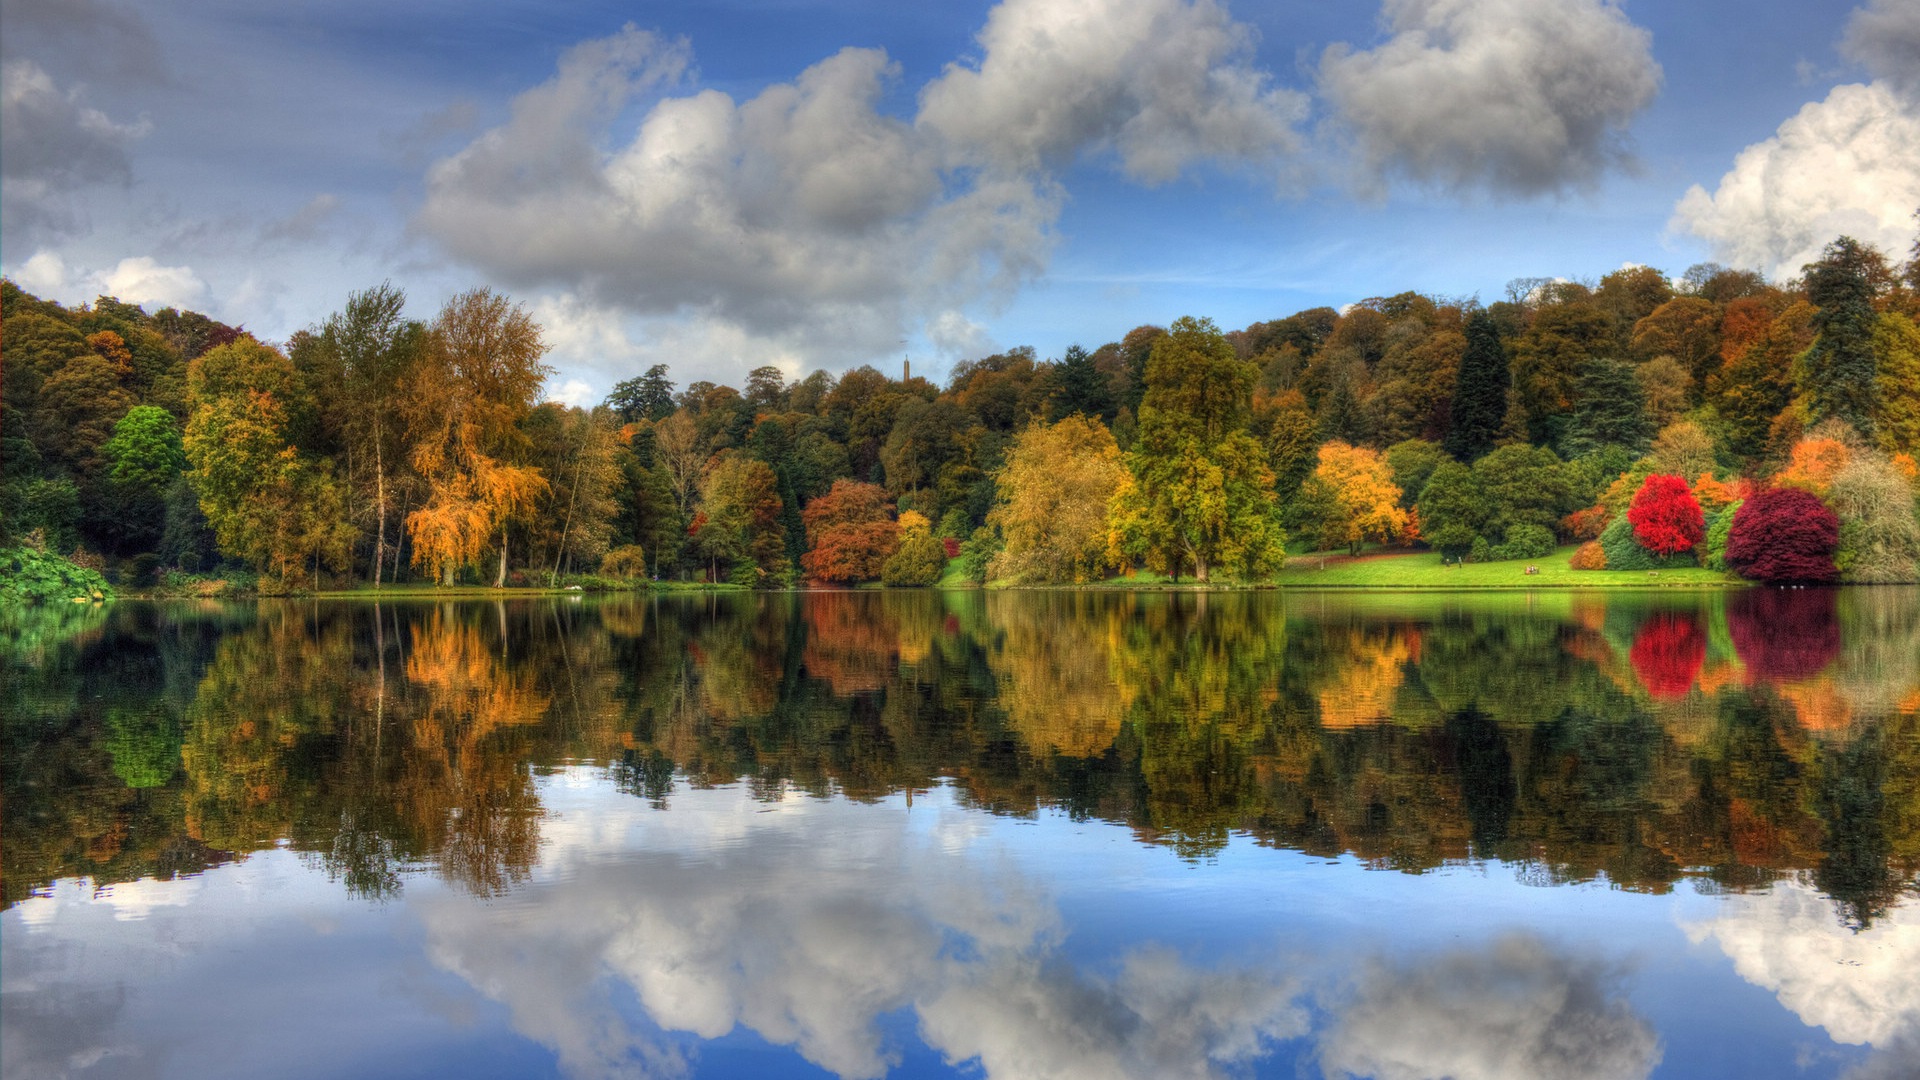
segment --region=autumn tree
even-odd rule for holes
[[[1635,540],[1649,551],[1661,556],[1672,556],[1691,549],[1701,541],[1705,532],[1704,515],[1686,480],[1678,475],[1656,474],[1649,476],[1632,500],[1627,517],[1633,528]]]
[[[1176,320],[1169,332],[1155,339],[1146,369],[1137,443],[1127,457],[1129,480],[1114,497],[1109,541],[1120,555],[1145,558],[1152,567],[1175,574],[1190,564],[1197,580],[1206,581],[1217,564],[1249,577],[1276,568],[1285,555],[1270,472],[1263,449],[1243,430],[1255,374],[1209,320],[1189,318]]]
[[[1828,499],[1842,523],[1838,562],[1844,581],[1867,583],[1910,583],[1920,580],[1920,522],[1915,518],[1914,486],[1908,477],[1888,459],[1868,450],[1855,455],[1833,476]]]
[[[881,580],[885,585],[897,587],[922,587],[934,584],[940,577],[946,558],[943,546],[933,535],[931,524],[924,516],[909,510],[901,515],[901,533],[899,546],[882,567]]]
[[[422,356],[407,380],[409,460],[426,485],[425,505],[406,516],[414,563],[449,585],[458,568],[474,564],[497,539],[499,556],[495,585],[504,584],[508,561],[506,525],[514,516],[530,512],[548,483],[538,468],[521,462],[528,445],[519,425],[551,370],[540,361],[547,348],[528,313],[489,289],[466,291],[450,300],[433,324]]]
[[[776,478],[767,464],[738,451],[726,451],[717,457],[703,480],[699,516],[705,521],[694,538],[695,545],[708,558],[712,580],[719,580],[722,563],[734,571],[751,567],[753,583],[786,581],[789,568]]]
[[[405,452],[401,394],[424,343],[424,327],[404,318],[405,293],[387,282],[373,288],[349,295],[345,308],[329,317],[315,336],[318,358],[335,397],[327,403],[331,425],[349,449],[349,477],[373,509],[375,536],[370,579],[377,589],[383,581],[389,548],[388,524],[396,491],[395,471],[404,463]]]
[[[1803,301],[1790,305],[1769,323],[1761,336],[1709,378],[1706,395],[1728,427],[1730,449],[1745,457],[1757,456],[1764,450],[1772,421],[1788,406],[1793,394],[1794,359],[1806,350],[1812,341],[1814,308]]]
[[[1763,490],[1741,504],[1734,516],[1725,556],[1728,566],[1743,577],[1769,584],[1798,583],[1832,583],[1839,577],[1834,560],[1839,541],[1839,523],[1835,514],[1816,496],[1802,489],[1777,487]]]
[[[1896,312],[1888,312],[1879,316],[1875,326],[1873,344],[1876,362],[1875,425],[1880,447],[1888,453],[1920,453],[1920,330],[1911,318]]]
[[[810,546],[802,559],[802,567],[807,576],[818,581],[848,583],[878,579],[883,566],[899,545],[899,529],[893,518],[885,490],[877,485],[844,479],[836,480],[829,491],[808,504],[802,514]]]
[[[1408,524],[1408,512],[1400,506],[1402,491],[1393,481],[1391,467],[1379,452],[1334,441],[1320,447],[1316,469],[1311,482],[1325,489],[1327,509],[1319,523],[1322,548],[1346,545],[1351,553],[1357,555],[1361,544],[1368,539],[1386,544],[1403,538]]]
[[[292,418],[311,404],[299,400],[298,379],[287,357],[248,337],[205,353],[189,365],[188,391],[193,410],[183,438],[183,451],[192,468],[188,476],[222,552],[282,579],[297,577],[312,562],[344,570],[355,532],[346,518],[345,493],[325,465],[304,455],[288,438]]]
[[[986,520],[1001,533],[1006,547],[990,562],[989,575],[1019,582],[1085,581],[1099,576],[1108,567],[1107,536],[1107,507],[1127,475],[1111,432],[1092,418],[1074,414],[1050,426],[1033,425],[1016,437],[995,477],[997,502]]]

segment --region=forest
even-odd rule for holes
[[[149,311],[108,297],[71,309],[1,281],[0,544],[16,575],[37,556],[62,556],[127,588],[231,578],[268,592],[416,583],[615,587],[662,579],[754,585],[1092,582],[1127,573],[1203,581],[1269,581],[1291,552],[1436,549],[1450,562],[1569,557],[1576,569],[1640,571],[1695,564],[1775,583],[1920,581],[1915,461],[1920,438],[1920,242],[1905,263],[1843,236],[1791,282],[1703,263],[1677,277],[1632,265],[1591,282],[1517,278],[1494,303],[1405,292],[1223,331],[1203,317],[1135,327],[1111,342],[1044,360],[1025,347],[954,364],[945,386],[864,366],[787,381],[774,366],[747,371],[742,386],[675,382],[663,364],[621,382],[591,410],[543,400],[546,346],[527,311],[494,290],[473,289],[423,320],[391,282],[352,294],[324,321],[275,344],[192,311]]]

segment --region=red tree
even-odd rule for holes
[[[1648,477],[1631,501],[1627,516],[1633,527],[1635,539],[1648,550],[1663,556],[1670,556],[1692,549],[1705,535],[1704,515],[1686,480],[1678,475],[1654,474]]]
[[[801,514],[811,548],[801,556],[802,567],[808,576],[820,581],[851,582],[879,579],[882,566],[899,546],[899,528],[892,518],[884,490],[877,485],[844,479],[835,481],[831,489],[808,504]]]
[[[1692,613],[1662,612],[1656,614],[1642,626],[1630,649],[1629,659],[1637,675],[1653,698],[1663,700],[1683,698],[1690,690],[1704,663],[1708,639],[1697,618]]]
[[[1729,532],[1726,560],[1730,568],[1748,579],[1768,583],[1833,583],[1839,576],[1833,559],[1838,546],[1839,524],[1836,515],[1818,497],[1805,490],[1793,488],[1771,488],[1755,494],[1738,508]]]

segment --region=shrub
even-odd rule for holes
[[[1507,529],[1505,542],[1493,549],[1494,558],[1500,560],[1513,560],[1541,558],[1552,554],[1557,545],[1553,532],[1543,526],[1532,524],[1518,524]]]
[[[1577,540],[1596,540],[1609,522],[1613,514],[1604,506],[1597,505],[1568,514],[1561,522],[1561,528],[1568,535]]]
[[[1705,529],[1703,513],[1686,480],[1678,475],[1654,474],[1648,477],[1633,498],[1626,516],[1632,525],[1635,540],[1656,555],[1669,556],[1692,549],[1703,539]]]
[[[1839,544],[1839,524],[1836,515],[1816,495],[1799,488],[1770,488],[1745,501],[1733,517],[1724,557],[1729,568],[1747,578],[1767,583],[1831,583],[1839,578],[1834,559]]]
[[[1672,556],[1662,556],[1647,549],[1635,538],[1633,525],[1625,516],[1613,520],[1603,532],[1598,542],[1603,548],[1607,570],[1643,571],[1678,568],[1695,565],[1690,552]]]
[[[1603,570],[1607,568],[1605,551],[1597,540],[1590,540],[1579,547],[1569,561],[1570,568],[1577,570]]]
[[[934,538],[925,526],[907,530],[897,551],[887,561],[882,570],[881,581],[888,586],[926,586],[934,584],[939,578],[945,562],[944,550],[938,539]]]
[[[1473,540],[1470,548],[1468,557],[1471,562],[1480,563],[1495,561],[1494,547],[1482,536],[1476,536]]]
[[[1737,502],[1710,515],[1705,541],[1705,553],[1703,564],[1711,569],[1724,571],[1728,568],[1725,557],[1729,533],[1736,513],[1742,503]]]
[[[66,602],[77,598],[104,599],[113,596],[112,588],[97,570],[81,566],[58,555],[25,547],[0,550],[0,602]]]
[[[606,577],[620,579],[644,579],[648,576],[644,553],[642,547],[636,543],[617,547],[608,552],[603,558],[600,565],[600,573]]]

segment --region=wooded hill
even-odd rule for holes
[[[193,312],[143,310],[108,297],[71,310],[0,282],[5,398],[0,414],[0,543],[67,553],[135,586],[164,573],[250,572],[277,586],[421,581],[547,584],[573,575],[927,584],[945,575],[1028,582],[1094,580],[1134,566],[1203,579],[1266,577],[1295,549],[1426,544],[1463,559],[1540,558],[1562,543],[1589,541],[1575,565],[1626,570],[1705,561],[1763,580],[1915,581],[1920,552],[1913,488],[1920,426],[1920,250],[1903,266],[1844,236],[1793,282],[1702,264],[1675,280],[1648,266],[1623,269],[1592,283],[1519,278],[1496,303],[1402,293],[1222,331],[1203,318],[1132,329],[1115,342],[1043,360],[1025,348],[955,364],[946,387],[865,367],[788,382],[771,366],[748,371],[741,389],[702,381],[679,387],[663,364],[625,381],[591,411],[538,400],[548,374],[539,327],[504,295],[476,289],[422,321],[390,283],[355,294],[330,318],[277,346]]]

